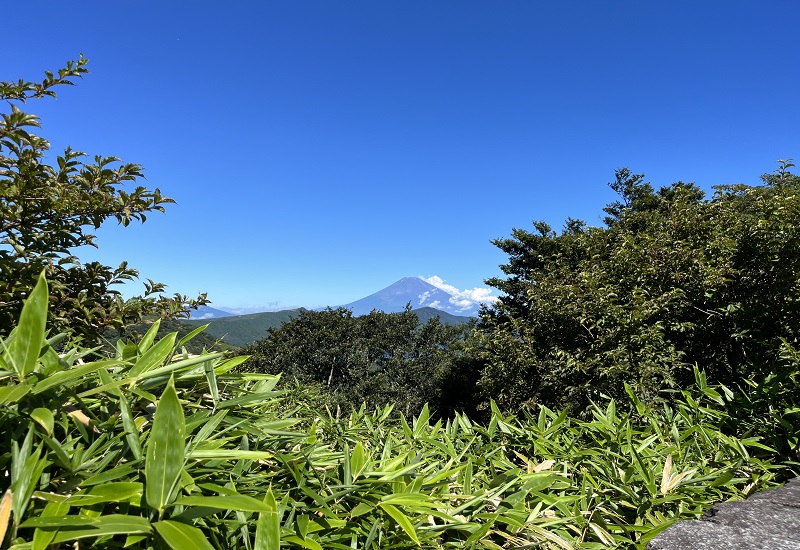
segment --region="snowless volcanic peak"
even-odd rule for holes
[[[432,307],[452,314],[468,316],[477,314],[477,306],[467,309],[456,307],[452,295],[418,277],[405,277],[377,292],[361,299],[343,306],[352,310],[354,315],[361,315],[366,314],[373,310],[381,310],[387,312],[398,312],[403,310],[408,302],[414,310],[423,307]]]

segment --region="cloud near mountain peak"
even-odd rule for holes
[[[454,286],[445,282],[441,277],[435,275],[427,278],[420,276],[419,278],[437,288],[451,295],[449,301],[452,307],[456,308],[457,310],[464,311],[475,307],[479,304],[490,304],[497,300],[498,296],[492,296],[489,288],[479,288],[461,290]]]

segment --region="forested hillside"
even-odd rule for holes
[[[220,339],[227,344],[239,347],[247,346],[257,340],[264,338],[270,328],[278,327],[296,317],[301,313],[302,309],[275,311],[225,317],[216,319],[188,320],[182,322],[196,327],[208,325],[208,333]]]
[[[182,323],[196,327],[208,325],[206,332],[226,344],[236,347],[244,347],[252,344],[267,337],[269,330],[281,327],[284,324],[300,316],[305,310],[301,308],[271,312],[265,312],[209,319],[191,319],[181,321]],[[437,316],[445,325],[456,325],[470,322],[472,318],[454,315],[432,308],[426,307],[413,310],[420,323],[424,323]]]

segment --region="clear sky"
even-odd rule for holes
[[[568,215],[599,226],[603,206],[615,198],[607,185],[617,168],[627,166],[658,186],[692,180],[706,189],[722,183],[755,183],[782,158],[800,158],[800,4],[795,1],[446,1],[140,1],[39,2],[13,2],[3,8],[4,34],[0,80],[35,79],[84,53],[91,73],[75,87],[58,89],[59,99],[29,102],[25,110],[41,115],[44,135],[58,152],[68,145],[91,154],[112,155],[144,166],[148,184],[178,201],[140,226],[121,228],[112,223],[98,231],[100,250],[83,256],[113,265],[125,259],[146,277],[169,284],[169,292],[208,292],[215,305],[319,306],[344,304],[376,291],[405,276],[437,277],[462,290],[484,287],[483,279],[501,274],[504,255],[489,242],[541,218],[559,229]]]

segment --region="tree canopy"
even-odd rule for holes
[[[23,298],[29,294],[43,269],[50,283],[50,323],[57,332],[67,328],[75,337],[95,339],[109,328],[120,329],[150,313],[168,317],[187,315],[188,308],[205,303],[205,294],[193,300],[181,295],[163,296],[165,285],[146,279],[144,295],[124,300],[114,286],[138,278],[138,272],[124,262],[117,267],[106,266],[98,262],[82,263],[74,254],[74,249],[83,245],[97,246],[92,231],[111,218],[126,227],[133,221],[144,222],[151,211],[164,212],[164,206],[175,201],[159,192],[134,184],[143,177],[141,165],[123,162],[112,156],[96,156],[90,161],[85,153],[68,148],[52,164],[48,163],[49,141],[33,132],[42,125],[37,116],[19,108],[29,101],[55,96],[55,86],[71,85],[86,73],[87,60],[82,56],[54,73],[47,71],[42,82],[0,81],[0,98],[7,107],[0,116],[0,334],[6,334],[21,310]]]
[[[464,337],[468,325],[448,326],[435,317],[422,324],[410,307],[399,313],[376,311],[357,317],[348,309],[339,307],[318,311],[302,310],[300,315],[278,328],[269,328],[267,337],[244,350],[250,357],[244,368],[270,374],[284,373],[301,381],[317,384],[333,403],[356,408],[365,402],[373,407],[392,403],[403,414],[417,414],[427,402],[439,413],[462,409],[471,401],[465,395],[470,385],[463,380],[465,366],[468,362],[464,352]]]
[[[493,241],[510,259],[502,268],[506,276],[486,281],[504,294],[494,307],[483,312],[475,350],[483,362],[482,393],[512,408],[527,402],[582,408],[589,399],[624,396],[625,384],[644,399],[656,399],[662,389],[685,387],[692,382],[693,365],[699,365],[715,383],[735,383],[745,375],[777,368],[783,341],[796,347],[800,332],[800,178],[790,172],[791,162],[781,160],[779,169],[762,177],[763,186],[729,185],[715,187],[710,200],[696,184],[679,182],[656,190],[643,177],[623,168],[610,185],[621,198],[605,208],[605,227],[590,227],[580,220],[568,220],[560,235],[544,222],[534,223],[534,231],[514,229],[511,237]]]

